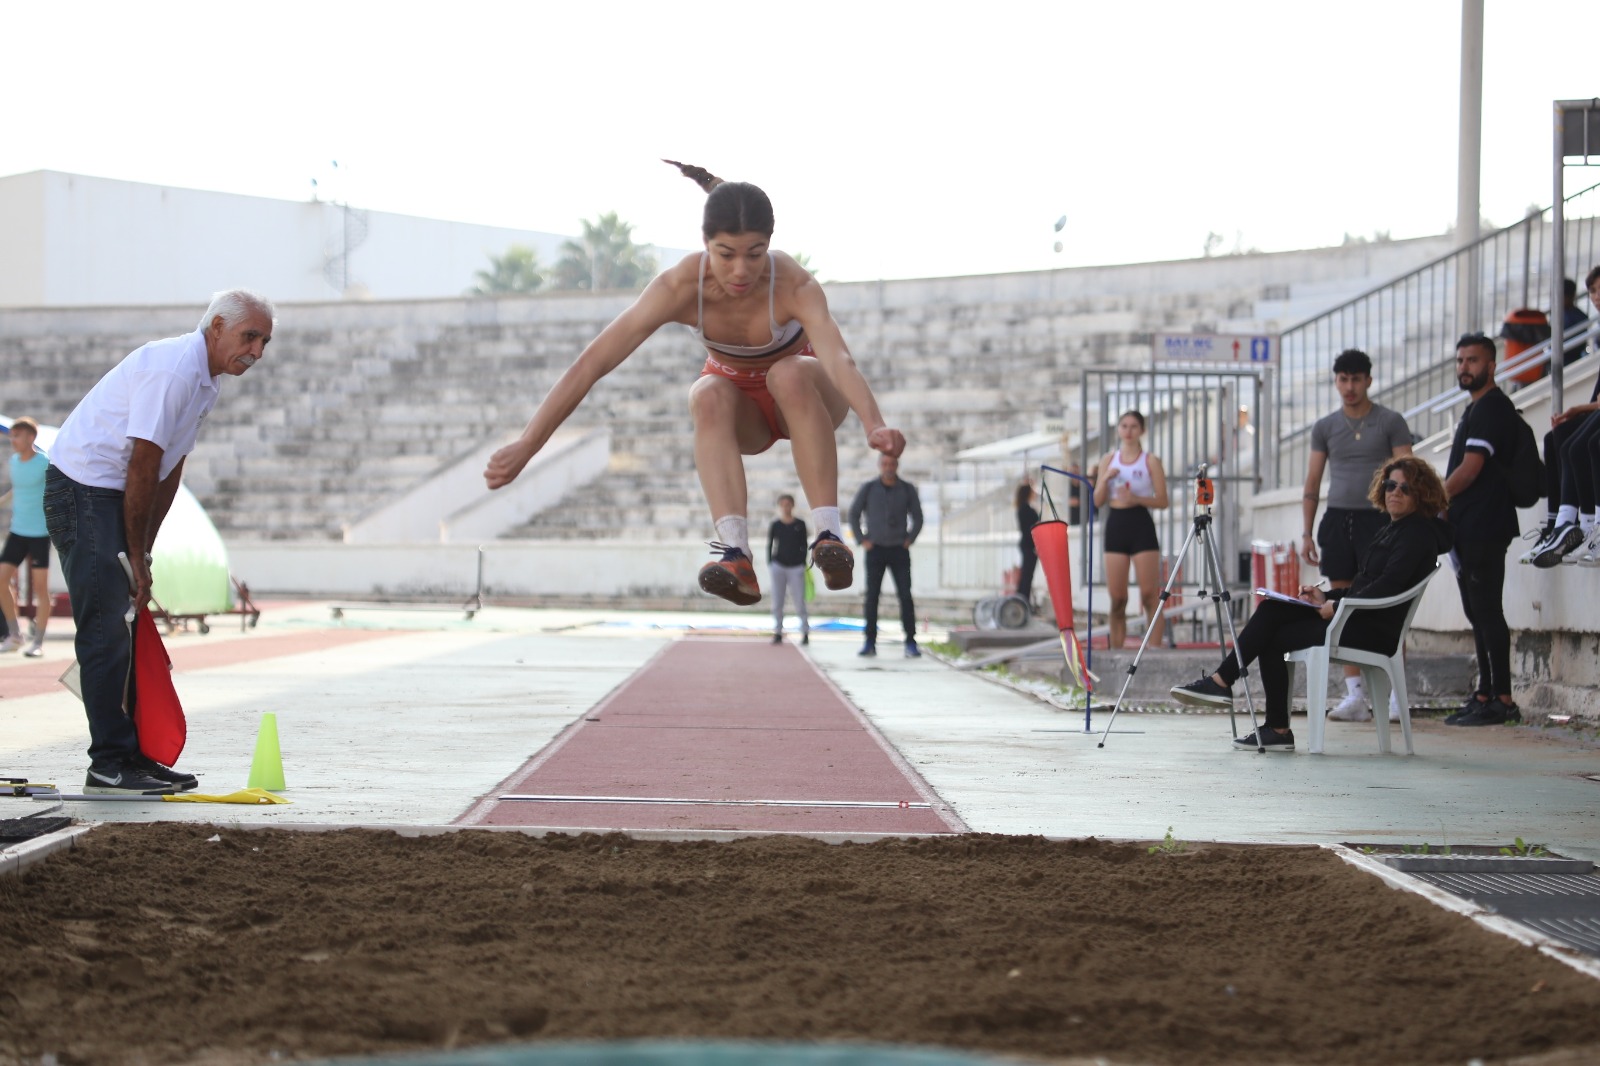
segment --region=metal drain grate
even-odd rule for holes
[[[1453,894],[1470,900],[1494,913],[1507,917],[1588,954],[1600,957],[1600,877],[1593,874],[1531,873],[1473,873],[1412,871],[1411,875]]]

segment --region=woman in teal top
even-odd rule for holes
[[[23,644],[13,583],[23,559],[30,559],[33,599],[36,609],[34,638],[24,654],[30,657],[41,657],[43,638],[50,614],[50,602],[48,589],[50,544],[43,511],[43,493],[48,460],[44,453],[36,448],[37,422],[24,416],[13,421],[9,433],[13,453],[9,458],[11,491],[0,497],[0,505],[10,501],[12,512],[9,533],[0,554],[0,610],[7,625],[7,635],[0,643],[0,652],[16,651]]]

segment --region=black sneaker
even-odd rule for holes
[[[1586,539],[1581,526],[1575,523],[1568,523],[1557,528],[1543,544],[1542,548],[1531,560],[1533,566],[1540,568],[1553,568],[1561,564],[1566,555],[1580,547]]]
[[[1233,702],[1230,690],[1218,684],[1208,676],[1204,676],[1188,684],[1173,687],[1170,691],[1171,696],[1178,701],[1191,706],[1210,707],[1231,707]]]
[[[772,644],[779,644],[783,643],[783,637],[781,633],[777,634],[774,634],[771,641]]]
[[[1520,708],[1514,703],[1508,705],[1497,699],[1492,699],[1458,718],[1453,724],[1459,726],[1466,727],[1514,724],[1521,722]]]
[[[877,653],[874,644],[869,642],[863,645],[857,655],[861,657],[875,657]]]
[[[1283,752],[1292,753],[1294,749],[1294,739],[1292,731],[1279,732],[1271,727],[1262,727],[1259,731],[1262,739],[1258,742],[1257,733],[1252,733],[1244,737],[1235,738],[1233,743],[1236,750],[1254,750],[1261,748],[1268,752]]]
[[[198,780],[195,775],[182,772],[153,760],[141,753],[130,760],[130,765],[135,769],[172,786],[180,792],[194,790],[198,785]]]
[[[809,633],[802,633],[800,644],[805,645],[809,644]]]
[[[853,582],[854,556],[850,549],[832,532],[824,530],[818,534],[811,547],[811,564],[823,574],[825,586],[831,590],[841,590],[850,588]]]
[[[177,790],[170,783],[162,781],[142,770],[126,765],[116,767],[89,768],[83,792],[90,795],[159,795],[172,794]]]
[[[904,655],[908,658],[914,658],[921,657],[922,654],[915,640],[909,638],[904,641]]]
[[[1445,725],[1457,725],[1462,718],[1478,709],[1491,699],[1487,694],[1475,693],[1467,698],[1457,710],[1447,715],[1444,721]]]

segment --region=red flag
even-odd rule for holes
[[[1036,523],[1030,530],[1040,564],[1044,570],[1068,670],[1079,687],[1090,690],[1098,679],[1087,669],[1075,630],[1067,523],[1058,519]]]
[[[1074,630],[1070,556],[1068,546],[1068,524],[1057,519],[1036,523],[1030,530],[1038,558],[1046,577],[1058,630]]]
[[[136,698],[133,715],[141,753],[157,762],[170,766],[176,763],[186,743],[186,719],[172,680],[171,663],[151,613],[147,607],[140,610],[135,623],[133,647],[133,664]]]

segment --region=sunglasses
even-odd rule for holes
[[[1407,496],[1414,496],[1414,489],[1407,483],[1403,482],[1398,482],[1392,479],[1387,479],[1380,484],[1384,495],[1398,491]]]

